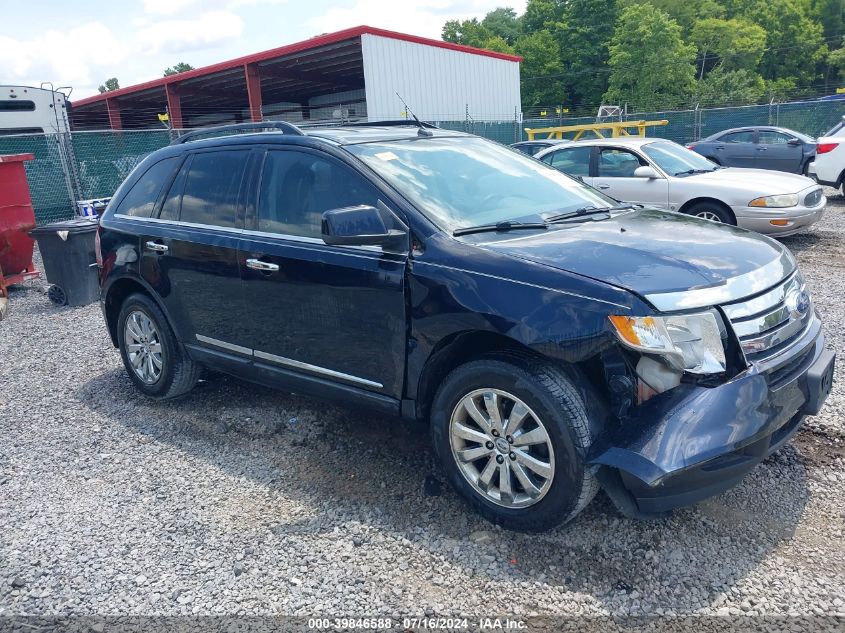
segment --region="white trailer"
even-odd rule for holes
[[[24,86],[0,85],[0,135],[35,134],[52,134],[70,132],[68,110],[69,106],[67,98],[70,93],[69,89],[61,88],[57,90],[46,84],[39,88]]]

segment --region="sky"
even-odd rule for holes
[[[199,67],[354,26],[365,25],[439,39],[444,21],[481,16],[498,5],[512,6],[519,14],[524,10],[525,0],[330,0],[75,0],[27,0],[3,3],[3,28],[0,34],[0,84],[38,86],[47,80],[58,86],[72,86],[75,99],[97,94],[97,87],[108,78],[117,77],[122,87],[161,77],[164,69],[180,61]]]

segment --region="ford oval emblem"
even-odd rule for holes
[[[785,299],[785,304],[790,316],[795,319],[803,318],[806,315],[810,308],[811,301],[808,293],[804,290],[792,289],[787,295]]]

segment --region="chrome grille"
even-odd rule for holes
[[[770,357],[787,347],[809,326],[813,318],[813,308],[806,294],[805,283],[800,273],[796,272],[779,285],[754,297],[722,305],[722,309],[730,321],[735,333],[748,360],[753,361]]]
[[[821,200],[823,193],[821,187],[812,191],[805,196],[804,203],[805,207],[814,207],[818,205]]]

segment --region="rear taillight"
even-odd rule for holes
[[[690,144],[686,145],[686,148],[690,150],[694,150],[696,146],[694,145],[696,144]]]
[[[838,147],[839,143],[819,143],[816,147],[816,154],[824,154],[829,152],[833,150]]]
[[[103,266],[103,261],[101,249],[101,242],[100,235],[101,227],[98,226],[97,230],[95,234],[95,254],[97,266],[101,269]]]

